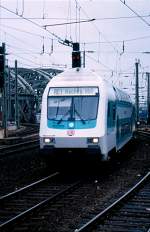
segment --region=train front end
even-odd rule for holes
[[[63,87],[49,87],[47,97],[47,103],[45,100],[45,105],[42,110],[47,109],[43,114],[41,123],[40,128],[40,148],[45,149],[50,151],[63,150],[71,152],[77,149],[81,149],[94,152],[92,151],[100,150],[99,143],[99,139],[97,131],[97,120],[99,104],[99,97],[100,99],[99,88],[96,86],[75,86]]]

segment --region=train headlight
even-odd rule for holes
[[[92,141],[95,145],[96,144],[99,142],[99,139],[97,138],[93,138]]]
[[[99,138],[95,137],[93,138],[88,138],[87,142],[93,144],[98,144],[99,140]]]
[[[44,143],[48,144],[53,143],[54,143],[54,138],[44,138]]]

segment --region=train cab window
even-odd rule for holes
[[[71,96],[73,95],[63,96],[49,96],[48,99],[48,112],[47,110],[48,115],[47,115],[49,120],[53,120],[63,122],[61,121],[73,120],[82,121],[96,120],[97,116],[98,108],[99,96],[98,94],[88,95],[90,96],[83,94],[85,95],[79,95]]]
[[[48,109],[47,114],[48,120],[52,120],[57,121],[58,124],[63,123],[63,121],[67,121],[71,120],[75,121],[79,121],[84,124],[88,121],[92,120],[96,120],[97,116],[98,109],[99,95],[99,91],[98,87],[92,86],[87,86],[83,87],[53,87],[49,89],[48,98]]]

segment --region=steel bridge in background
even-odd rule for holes
[[[17,71],[17,82],[18,104],[18,109],[19,121],[22,122],[32,123],[36,122],[36,115],[40,113],[40,109],[42,96],[44,90],[48,82],[57,75],[57,74],[62,72],[62,70],[54,69],[34,69],[22,68],[18,68]],[[7,113],[7,120],[11,122],[15,120],[15,97],[16,93],[15,82],[15,68],[8,68],[10,69],[6,69],[5,85],[6,91]],[[2,105],[2,100],[0,97],[0,105]]]

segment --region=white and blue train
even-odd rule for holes
[[[135,128],[135,115],[134,106],[131,101],[129,95],[110,84],[93,71],[88,70],[84,68],[74,68],[60,74],[55,77],[48,83],[43,95],[42,102],[40,129],[40,149],[49,151],[49,155],[53,151],[60,150],[71,151],[77,149],[83,149],[88,152],[92,151],[91,155],[98,154],[101,160],[108,160],[110,151],[115,150],[116,152],[122,148],[133,136]]]

